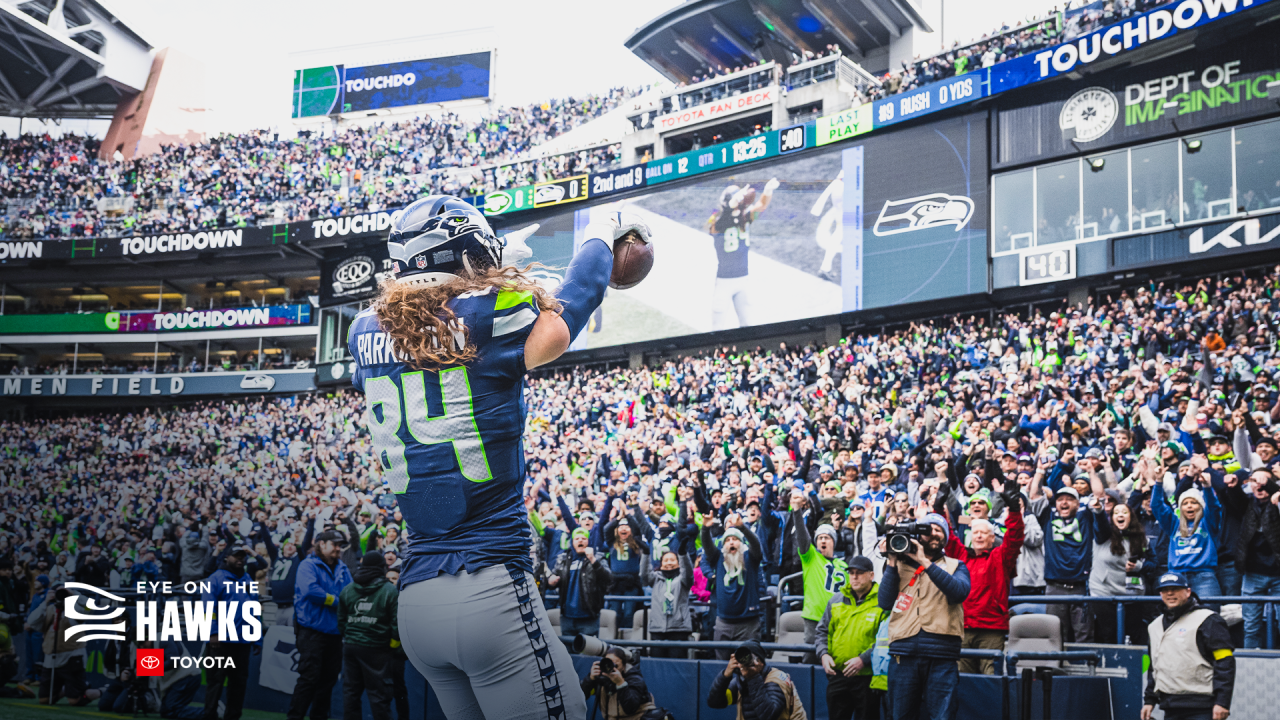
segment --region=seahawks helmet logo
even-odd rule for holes
[[[393,236],[389,241],[389,247],[392,258],[401,261],[407,266],[415,266],[419,269],[424,269],[433,262],[429,252],[455,239],[471,235],[484,244],[487,229],[483,228],[464,212],[451,211],[444,214],[429,217],[419,228],[407,228],[397,237]]]
[[[955,196],[942,193],[928,195],[897,201],[886,201],[872,230],[876,236],[887,236],[942,226],[952,225],[957,233],[967,225],[973,213],[974,205],[970,198],[963,196]]]

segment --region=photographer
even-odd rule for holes
[[[638,661],[627,650],[611,646],[600,660],[593,663],[589,676],[580,683],[587,699],[595,696],[602,717],[606,720],[659,720],[667,715],[664,710],[657,708],[638,667]]]
[[[45,660],[41,676],[39,704],[54,704],[65,696],[73,707],[88,705],[101,696],[99,690],[87,688],[85,673],[86,643],[80,640],[66,639],[66,632],[74,625],[64,612],[64,600],[71,595],[62,583],[56,583],[53,589],[54,602],[45,602],[46,608],[39,629],[44,635],[44,647]]]
[[[955,711],[955,692],[959,679],[958,664],[964,631],[963,603],[970,593],[970,577],[966,564],[954,558],[945,557],[943,551],[950,534],[947,521],[936,512],[924,516],[928,534],[918,527],[919,538],[911,540],[906,554],[886,553],[886,567],[878,591],[879,608],[889,613],[889,651],[892,658],[888,675],[888,691],[892,716],[896,720],[913,719],[922,714],[931,718],[949,718]]]
[[[734,704],[737,709],[737,720],[806,720],[806,715],[790,677],[779,669],[769,667],[765,660],[765,653],[758,642],[752,640],[744,643],[734,651],[724,671],[714,678],[706,702],[711,709],[722,709]]]

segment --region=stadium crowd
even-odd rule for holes
[[[98,160],[99,140],[73,135],[0,137],[0,197],[9,201],[0,222],[0,235],[11,238],[72,237],[109,237],[306,220],[396,207],[429,192],[474,195],[603,169],[621,162],[620,143],[540,157],[533,152],[538,144],[602,115],[636,94],[637,90],[614,88],[603,94],[500,109],[490,117],[466,122],[453,115],[347,129],[337,134],[307,133],[285,141],[269,130],[221,135],[199,145],[166,147],[162,152],[133,160]],[[1006,24],[976,42],[917,60],[879,78],[880,86],[867,86],[860,99],[872,101],[1034,52],[1164,4],[1162,0],[1111,0],[1078,4],[1015,28]],[[752,67],[704,67],[690,81],[696,83]],[[840,52],[834,45],[816,53],[804,50],[797,63]]]
[[[1030,19],[1015,27],[1006,23],[976,41],[963,46],[956,40],[951,49],[925,58],[918,58],[910,64],[903,62],[901,71],[891,71],[880,78],[880,86],[869,89],[863,100],[872,101],[909,91],[931,83],[1034,53],[1061,42],[1069,42],[1080,36],[1165,4],[1168,0],[1123,0],[1085,1],[1077,0],[1065,4],[1061,11],[1056,7],[1043,18]]]
[[[932,525],[962,570],[963,646],[1000,649],[1009,626],[1010,595],[1151,595],[1162,571],[1180,572],[1197,595],[1280,595],[1280,387],[1280,269],[1139,287],[1052,312],[947,317],[884,333],[857,332],[835,344],[740,351],[732,347],[639,370],[551,370],[528,381],[525,498],[539,585],[558,608],[562,632],[598,633],[606,607],[623,629],[647,602],[651,638],[769,639],[772,590],[784,576],[800,574],[784,594],[801,594],[806,637],[825,669],[842,637],[830,630],[841,601],[862,602],[889,564],[883,537],[902,520]],[[39,675],[41,603],[63,581],[126,589],[141,579],[185,581],[228,571],[258,579],[279,623],[307,623],[305,562],[341,563],[357,583],[397,571],[406,527],[374,461],[361,395],[342,393],[217,402],[107,415],[78,415],[0,423],[0,621],[27,649],[27,677]],[[1154,606],[1131,605],[1121,630],[1113,606],[1049,604],[1068,641],[1143,642]],[[1262,605],[1244,604],[1243,645],[1266,646]]]
[[[13,199],[3,220],[3,235],[12,238],[120,236],[304,220],[397,207],[430,192],[470,195],[546,180],[619,162],[620,146],[609,146],[535,158],[535,146],[608,112],[637,91],[618,87],[603,94],[500,109],[480,120],[466,121],[452,114],[346,129],[337,133],[303,132],[291,140],[265,130],[217,136],[202,144],[168,146],[161,152],[127,161],[117,152],[114,160],[98,160],[100,140],[71,134],[54,139],[47,134],[0,137],[0,198]],[[103,201],[115,198],[121,202],[109,208]]]

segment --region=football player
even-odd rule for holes
[[[586,704],[567,650],[555,635],[537,591],[529,551],[531,535],[521,491],[526,472],[522,439],[526,411],[523,398],[525,372],[560,357],[600,302],[612,271],[614,241],[634,229],[647,241],[648,228],[620,213],[590,224],[561,284],[552,296],[523,271],[503,264],[503,245],[478,209],[451,196],[428,196],[412,203],[394,217],[387,242],[395,276],[383,284],[378,300],[354,319],[347,343],[358,366],[352,383],[366,394],[374,455],[407,523],[399,598],[401,639],[410,660],[431,685],[449,719],[583,719]]]
[[[708,223],[708,229],[716,249],[718,264],[713,300],[712,329],[717,330],[754,325],[758,322],[753,313],[749,280],[748,254],[750,224],[769,206],[774,190],[781,184],[774,178],[766,183],[758,199],[754,188],[749,185],[741,186],[731,185],[722,190],[719,207],[712,215]]]

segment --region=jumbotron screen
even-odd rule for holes
[[[590,349],[736,328],[783,323],[861,310],[968,295],[987,290],[986,117],[979,114],[943,120],[922,128],[908,128],[830,150],[742,168],[731,172],[547,217],[527,242],[541,268],[534,272],[548,285],[557,286],[590,219],[621,209],[641,216],[652,229],[655,254],[653,270],[642,284],[626,290],[609,289],[599,310],[571,348]],[[508,232],[531,224],[511,218],[498,232]]]
[[[323,66],[295,71],[292,104],[292,118],[302,118],[460,100],[490,97],[491,52],[478,52],[466,54],[358,67],[339,65]]]

